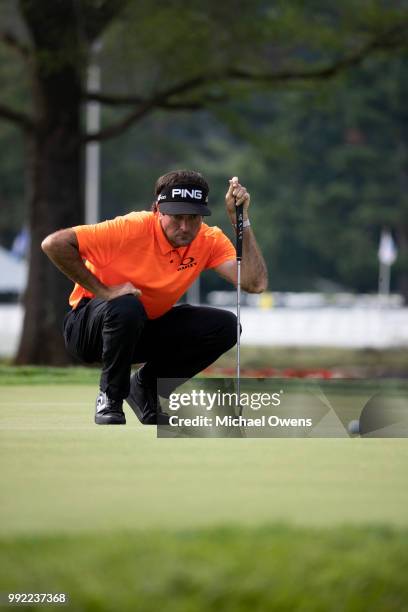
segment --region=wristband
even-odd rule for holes
[[[251,224],[248,218],[247,220],[243,221],[243,228],[249,227]],[[237,225],[235,224],[233,224],[234,228],[237,228]]]

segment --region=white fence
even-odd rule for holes
[[[0,357],[11,357],[15,354],[22,327],[23,317],[23,309],[20,305],[10,304],[5,305],[0,305]]]
[[[242,344],[286,346],[328,346],[350,348],[380,348],[408,346],[408,308],[389,309],[371,308],[354,308],[280,309],[262,310],[246,307],[241,309],[242,339]]]
[[[250,307],[241,307],[242,344],[280,346],[331,346],[353,348],[367,348],[408,347],[408,308],[340,308],[336,307],[297,309],[293,308],[274,308],[267,310]],[[12,357],[16,350],[22,325],[23,309],[18,305],[0,305],[0,357]],[[235,311],[230,306],[228,310]]]

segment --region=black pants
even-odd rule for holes
[[[236,342],[237,326],[236,316],[231,312],[210,307],[192,306],[187,304],[176,306],[159,318],[149,320],[142,304],[138,298],[130,294],[107,301],[95,298],[83,298],[75,309],[66,314],[64,321],[64,336],[66,348],[70,354],[84,363],[102,362],[102,370],[100,387],[110,398],[119,400],[128,397],[131,363],[145,363],[142,372],[142,381],[155,387],[157,378],[176,378],[187,380],[215,361],[219,356],[234,346]]]

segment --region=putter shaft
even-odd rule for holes
[[[237,262],[237,373],[237,390],[238,404],[240,407],[240,317],[241,285],[241,262],[239,259]]]

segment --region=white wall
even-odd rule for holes
[[[260,310],[246,307],[241,309],[241,320],[243,331],[241,338],[243,344],[286,346],[331,346],[355,348],[378,348],[402,346],[408,347],[408,308],[391,309],[369,308],[353,308],[349,309],[337,308],[303,309],[283,309]]]
[[[241,321],[243,328],[241,340],[242,344],[286,346],[331,346],[355,348],[379,348],[403,346],[408,347],[408,308],[383,309],[379,308],[318,308],[298,309],[280,308],[265,310],[248,307],[241,307]],[[22,324],[23,310],[20,305],[0,305],[0,357],[10,357],[15,353]],[[228,310],[235,311],[232,307]]]
[[[8,305],[0,305],[0,357],[11,357],[15,354],[20,333],[21,333],[23,318],[23,309],[21,305],[6,304]]]

